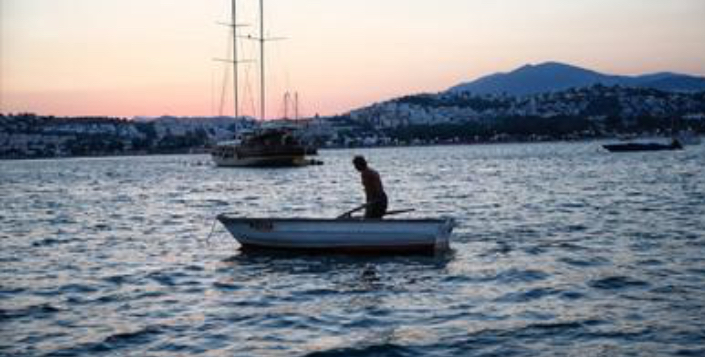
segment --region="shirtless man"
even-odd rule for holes
[[[364,187],[366,197],[365,214],[365,219],[381,219],[385,214],[387,210],[388,199],[385,192],[378,172],[368,167],[366,160],[363,156],[356,156],[353,160],[353,164],[357,170],[361,173],[361,180]]]

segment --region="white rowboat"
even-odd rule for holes
[[[241,245],[243,249],[271,249],[331,253],[370,253],[374,254],[405,253],[436,253],[448,250],[450,236],[455,224],[453,218],[433,219],[403,219],[365,220],[357,218],[334,219],[296,218],[242,218],[222,214],[216,217]]]

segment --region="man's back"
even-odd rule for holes
[[[362,185],[363,184],[365,190],[367,201],[370,202],[377,200],[385,195],[382,183],[379,174],[374,170],[368,167],[361,172]]]

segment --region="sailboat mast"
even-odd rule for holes
[[[295,107],[294,108],[295,115],[294,119],[298,121],[299,117],[299,99],[298,92],[295,92],[295,97],[294,102]]]
[[[233,75],[234,111],[234,115],[236,119],[239,117],[239,109],[238,86],[239,81],[238,74],[238,66],[237,33],[237,19],[236,0],[232,0],[231,8],[232,12],[233,46]]]
[[[264,26],[264,7],[263,0],[260,0],[260,34],[259,38],[260,42],[260,90],[261,120],[264,121],[266,116],[265,109],[265,62],[264,47],[265,43]]]

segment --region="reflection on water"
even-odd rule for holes
[[[0,243],[0,355],[282,355],[703,355],[705,302],[705,178],[705,146],[689,147],[683,152],[607,154],[595,143],[500,145],[322,151],[323,166],[279,170],[217,169],[208,164],[207,156],[166,156],[0,162]],[[349,163],[353,155],[361,152],[382,175],[393,209],[416,208],[408,217],[452,215],[461,223],[452,236],[452,253],[442,257],[362,257],[239,252],[237,243],[218,224],[209,240],[215,214],[226,212],[249,216],[334,217],[360,203],[363,197],[358,175]]]

